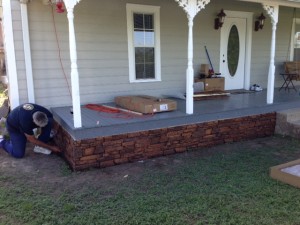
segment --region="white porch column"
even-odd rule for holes
[[[210,1],[211,0],[176,0],[174,1],[178,2],[179,6],[182,7],[187,14],[188,20],[188,25],[189,29],[188,36],[188,66],[186,72],[186,113],[189,114],[193,114],[194,103],[193,98],[194,89],[193,88],[194,79],[193,58],[193,20],[194,18],[200,10],[204,8]]]
[[[13,109],[19,105],[20,104],[20,100],[18,82],[17,70],[16,61],[15,51],[14,38],[14,34],[13,29],[12,20],[11,1],[6,0],[2,0],[3,14],[3,26],[4,42],[6,59],[7,77],[8,75],[9,96],[11,108]]]
[[[188,18],[188,25],[189,29],[188,36],[188,66],[186,72],[186,113],[189,114],[193,114],[193,98],[194,90],[193,86],[194,80],[193,58],[193,17],[192,19],[189,15]]]
[[[70,48],[71,70],[71,74],[72,96],[73,112],[74,120],[74,128],[78,128],[82,127],[81,108],[80,98],[79,83],[79,76],[77,62],[77,57],[76,42],[74,24],[74,12],[73,14],[74,6],[81,0],[64,0],[66,7],[67,11],[67,15],[69,23],[69,44]]]
[[[27,88],[28,98],[28,102],[35,103],[34,84],[33,80],[32,65],[31,55],[30,42],[29,34],[28,17],[27,4],[28,4],[30,0],[20,0],[21,6],[21,13],[22,27],[23,39],[23,43],[25,59],[25,68],[26,72]]]
[[[275,56],[276,32],[278,20],[279,6],[277,5],[267,5],[263,4],[263,8],[267,11],[268,15],[271,17],[272,27],[272,36],[271,43],[270,60],[268,76],[267,98],[267,104],[273,104],[274,96],[274,90],[275,70]]]

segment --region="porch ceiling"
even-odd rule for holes
[[[292,7],[299,7],[300,9],[300,0],[240,0],[238,1],[251,2],[265,4],[274,5],[274,4],[276,5]]]

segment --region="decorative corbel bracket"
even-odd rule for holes
[[[270,17],[273,25],[277,24],[278,22],[279,6],[277,5],[270,5],[262,4],[264,9]]]
[[[205,6],[211,1],[209,0],[176,0],[174,1],[178,2],[179,6],[182,7],[187,14],[188,18],[192,19],[196,16],[198,12],[205,8]]]
[[[63,0],[67,9],[70,8],[74,8],[76,4],[77,4],[81,1],[79,0]]]

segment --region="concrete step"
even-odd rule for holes
[[[300,138],[300,108],[295,108],[297,109],[291,109],[280,111],[277,112],[276,117],[276,121],[275,132],[276,134],[280,134],[285,136],[289,136],[297,138]]]

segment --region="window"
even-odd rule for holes
[[[127,21],[128,45],[129,67],[129,78],[130,82],[140,82],[159,81],[161,80],[160,47],[160,35],[159,12],[159,7],[154,6],[150,6],[131,4],[127,4]]]
[[[290,45],[288,50],[290,54],[290,61],[299,61],[300,57],[300,19],[298,18],[294,18],[293,23],[292,29],[291,32],[291,36]]]
[[[233,25],[230,30],[228,39],[227,54],[227,61],[229,73],[231,77],[234,77],[236,74],[238,66],[240,49],[240,44],[239,46],[240,40],[238,30],[238,29],[236,25]]]

